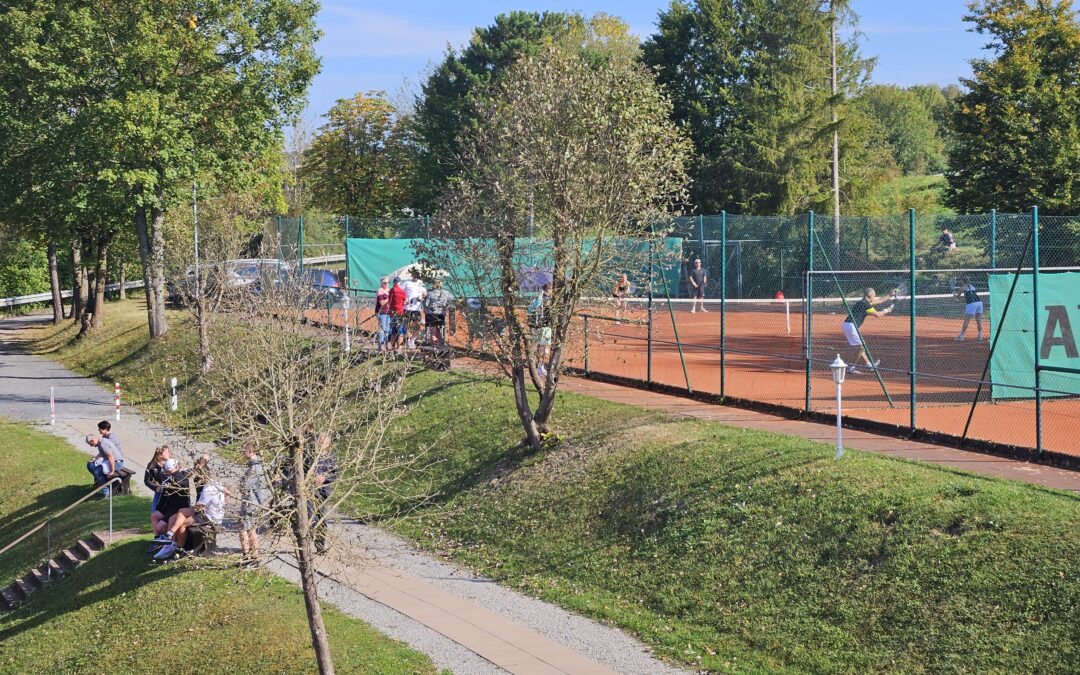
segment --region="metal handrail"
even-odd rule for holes
[[[49,517],[43,522],[0,550],[0,556],[43,528],[47,528],[47,561],[52,559],[51,550],[51,522],[57,519],[99,492],[104,487],[109,487],[109,543],[112,544],[113,520],[113,503],[112,498],[115,484],[123,480],[118,476],[109,479],[105,483],[95,486],[90,492],[59,512]],[[50,577],[52,566],[47,564],[47,573]]]
[[[12,307],[20,305],[41,302],[51,302],[52,298],[51,292],[42,293],[5,298],[0,298],[0,307]],[[144,283],[142,280],[126,282],[124,286],[125,289],[134,289],[143,287]],[[107,284],[105,290],[108,292],[119,290],[121,284],[117,283]],[[73,291],[69,289],[61,291],[61,298],[66,299],[72,296]]]

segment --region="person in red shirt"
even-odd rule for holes
[[[400,286],[400,277],[394,277],[392,286],[389,291],[390,338],[390,348],[396,351],[400,346],[400,342],[405,330],[404,312],[405,308],[406,296],[405,290]]]

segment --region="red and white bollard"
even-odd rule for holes
[[[115,404],[116,420],[119,421],[120,419],[120,402],[121,394],[120,385],[117,381],[115,384]]]

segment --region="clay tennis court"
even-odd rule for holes
[[[726,345],[724,383],[726,396],[802,409],[805,403],[806,379],[803,340],[805,319],[800,300],[787,303],[729,303],[725,321]],[[916,316],[916,427],[960,437],[990,348],[988,340],[976,341],[973,326],[966,342],[955,341],[962,322],[959,312],[954,316]],[[676,301],[669,312],[667,303],[655,303],[651,351],[651,382],[682,388],[714,394],[720,394],[720,313],[690,313],[686,301]],[[882,385],[873,374],[848,375],[843,387],[844,415],[907,427],[910,421],[909,316],[892,315],[865,321],[862,331],[866,345],[881,362]],[[576,317],[567,351],[568,366],[645,381],[649,375],[649,332],[644,311],[632,307],[618,324],[609,305],[582,309],[589,316],[587,333],[584,318]],[[1035,404],[1031,399],[992,401],[987,384],[978,399],[968,438],[1031,448],[1035,447]],[[835,413],[835,388],[828,365],[839,352],[847,362],[853,358],[839,327],[844,313],[814,311],[810,410]],[[1043,404],[1043,443],[1045,450],[1080,455],[1080,398],[1045,398]],[[350,322],[363,331],[375,330],[371,309],[362,307],[353,310]],[[468,343],[467,321],[456,320],[450,341],[457,347]],[[343,325],[344,317],[338,308],[328,314],[334,325]],[[312,318],[327,319],[327,310],[311,310]],[[679,342],[686,369],[684,377]]]
[[[737,305],[725,315],[725,395],[802,409],[805,403],[806,386],[802,302],[790,302],[787,315],[782,304]],[[990,348],[988,340],[977,341],[971,326],[966,342],[955,341],[963,320],[959,317],[916,317],[916,426],[924,430],[961,436]],[[684,389],[688,385],[695,391],[720,394],[720,313],[690,313],[682,301],[670,313],[663,302],[654,310],[651,381]],[[892,315],[865,321],[862,337],[875,358],[880,358],[883,386],[873,374],[848,375],[843,386],[844,415],[905,426],[910,422],[909,316]],[[647,374],[648,329],[643,312],[631,310],[620,326],[610,319],[589,318],[589,371],[646,380]],[[1035,407],[1033,399],[991,401],[988,384],[979,397],[969,433],[969,438],[1035,448]],[[828,366],[838,353],[849,363],[853,358],[839,327],[846,314],[815,312],[812,318],[811,410],[835,413],[835,386]],[[1080,398],[1046,398],[1043,402],[1043,443],[1046,450],[1080,455],[1076,432],[1080,427]],[[585,368],[583,333],[571,351],[571,365]],[[687,369],[684,375],[676,333]],[[596,314],[612,316],[610,308]]]

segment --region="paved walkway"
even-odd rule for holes
[[[693,399],[565,375],[560,381],[560,391],[567,391],[671,414],[719,422],[731,426],[801,437],[835,446],[836,426],[782,417],[767,413],[697,401]],[[980,474],[1019,481],[1072,492],[1080,493],[1080,472],[953,448],[926,442],[913,441],[844,428],[843,433],[844,447],[955,468]],[[469,358],[459,358],[454,361],[454,366],[487,374],[499,373],[492,363]]]
[[[472,675],[507,673],[534,675],[619,673],[657,675],[686,673],[653,657],[644,645],[618,630],[509,589],[449,563],[432,558],[404,540],[376,528],[353,522],[343,522],[337,527],[334,552],[320,560],[320,594],[347,614],[358,618],[430,655],[438,667]],[[138,491],[150,493],[141,483],[142,472],[158,444],[187,445],[190,453],[213,451],[213,445],[197,443],[143,419],[136,411],[122,405],[121,420],[116,422],[111,391],[45,358],[25,353],[20,329],[50,317],[33,316],[0,320],[0,414],[32,423],[67,440],[76,448],[89,452],[82,437],[95,432],[98,420],[110,419],[121,442],[127,465],[138,473]],[[299,577],[289,555],[281,554],[267,565],[273,572],[298,583]],[[56,388],[56,424],[49,425],[49,386]],[[221,539],[223,547],[237,547],[235,536]]]

